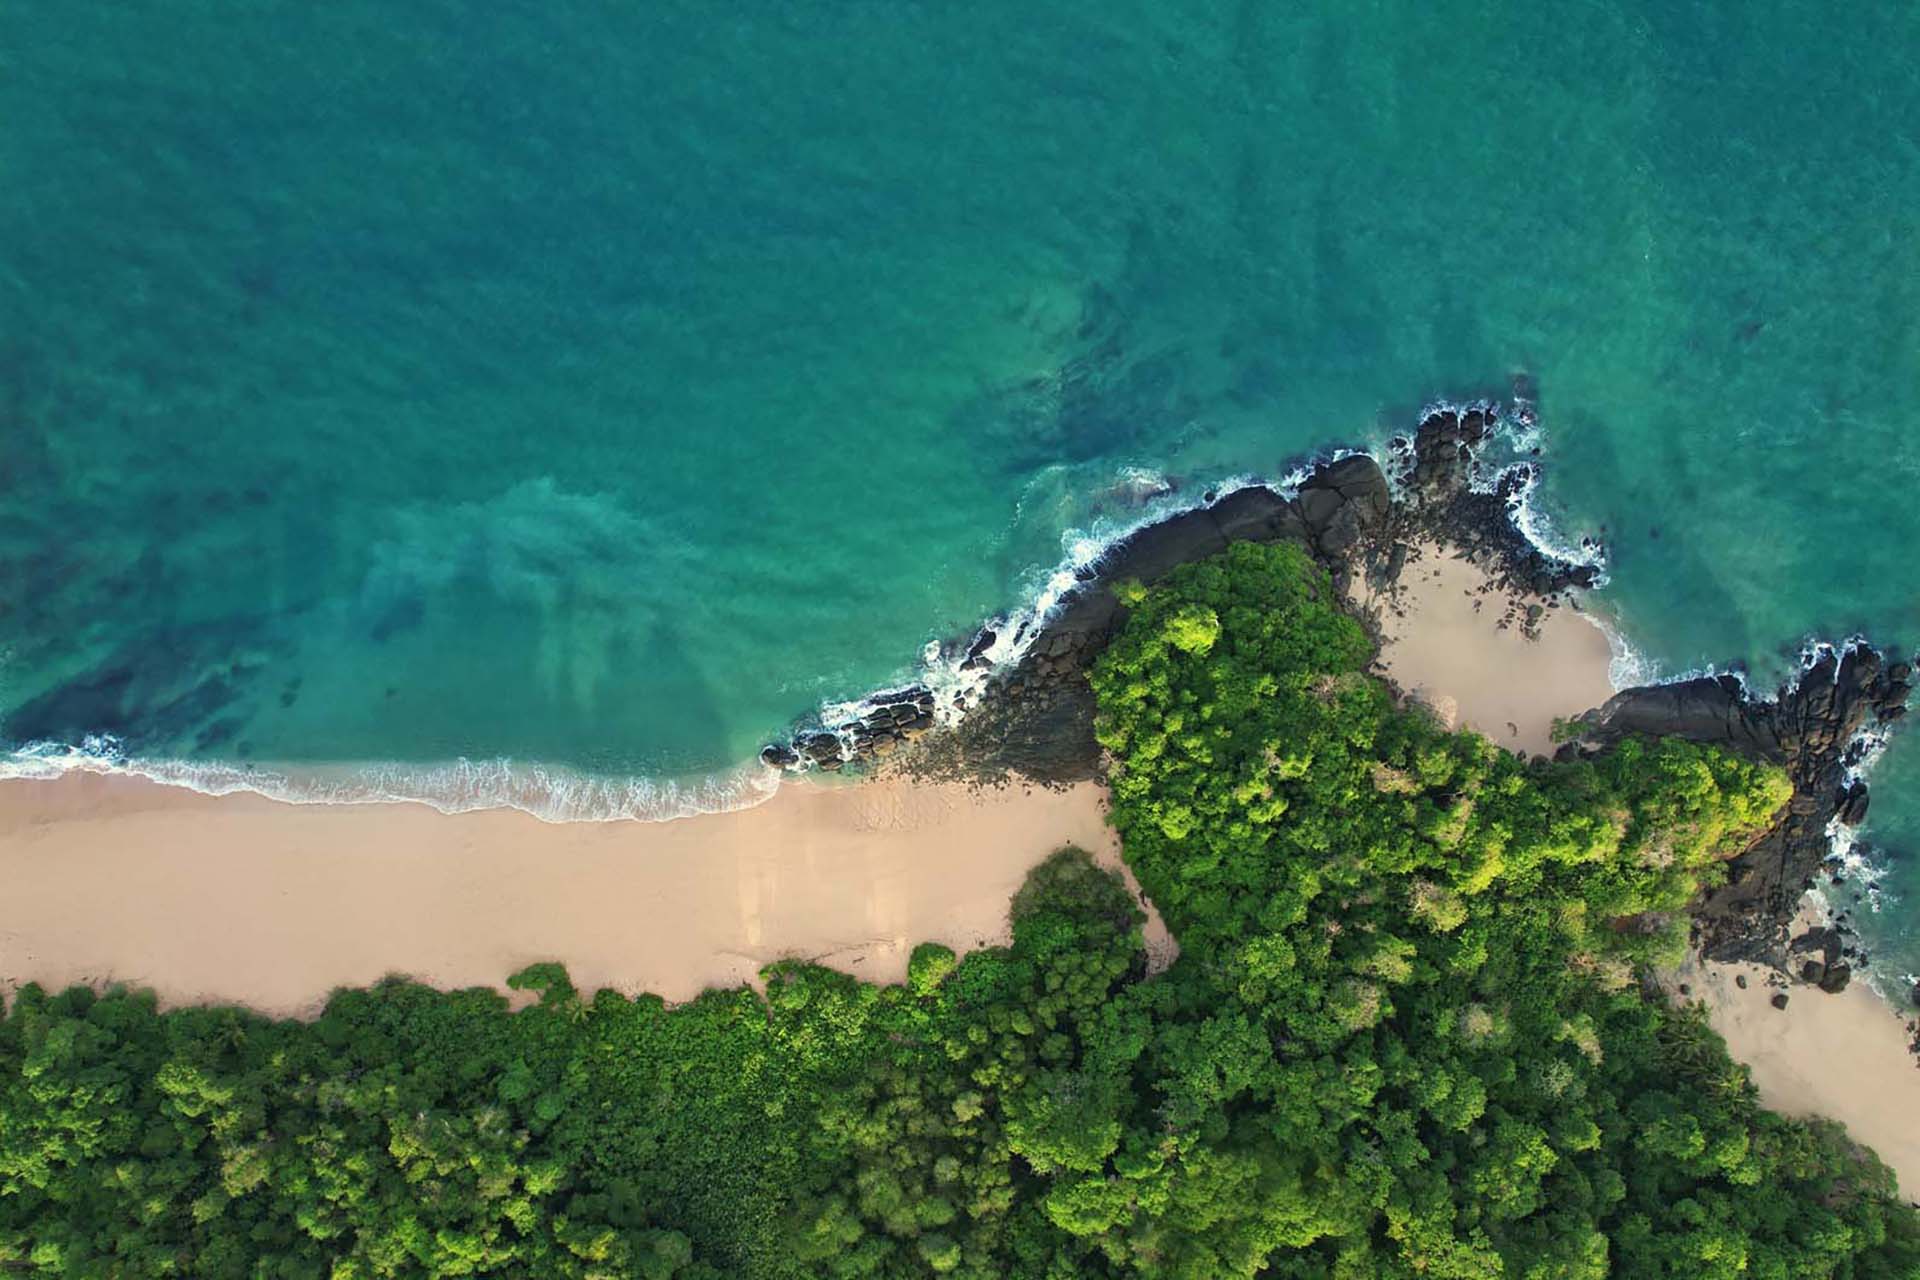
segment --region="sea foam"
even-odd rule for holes
[[[951,727],[979,702],[995,673],[1018,664],[1076,588],[1086,584],[1112,552],[1140,531],[1191,511],[1202,509],[1248,487],[1268,487],[1292,499],[1300,486],[1316,469],[1351,456],[1380,457],[1374,450],[1343,446],[1327,449],[1272,479],[1244,472],[1205,484],[1199,497],[1184,495],[1158,472],[1134,466],[1121,466],[1114,486],[1149,492],[1136,518],[1119,524],[1069,529],[1061,535],[1062,556],[1050,570],[1030,578],[1023,593],[1025,604],[985,620],[967,642],[929,640],[922,649],[918,670],[898,672],[895,685],[917,683],[934,693],[936,723]],[[823,729],[840,735],[850,752],[853,727],[888,700],[884,692],[852,700],[823,702],[816,713]],[[992,641],[976,649],[974,642],[990,632]]]
[[[421,803],[447,815],[486,809],[515,809],[547,822],[661,821],[753,807],[770,799],[779,787],[779,772],[756,762],[696,779],[594,776],[556,766],[505,760],[457,760],[439,763],[369,762],[335,765],[244,765],[131,756],[112,738],[91,737],[78,746],[40,743],[19,748],[0,760],[0,779],[49,780],[76,773],[137,777],[214,796],[250,793],[293,804]]]
[[[418,802],[448,814],[492,808],[516,809],[548,822],[670,819],[753,807],[773,797],[783,772],[755,761],[700,778],[601,777],[557,766],[504,759],[431,763],[371,762],[342,765],[247,765],[139,757],[128,754],[112,738],[98,737],[78,745],[32,744],[0,759],[0,778],[52,778],[78,771],[136,776],[213,795],[253,792],[292,804]],[[1113,550],[1144,529],[1247,488],[1264,485],[1290,498],[1315,470],[1350,456],[1371,456],[1399,488],[1392,442],[1373,447],[1336,446],[1320,451],[1271,478],[1249,473],[1231,475],[1184,493],[1161,473],[1132,464],[1116,469],[1114,486],[1142,499],[1135,518],[1063,531],[1061,557],[1050,569],[1031,575],[1020,594],[1026,603],[986,620],[967,642],[931,639],[923,647],[917,669],[897,672],[892,686],[916,682],[934,693],[936,723],[954,726],[978,703],[996,672],[1017,664],[1072,593],[1092,577]],[[1500,463],[1478,459],[1475,488],[1489,493],[1517,472],[1507,503],[1516,528],[1539,551],[1564,561],[1603,567],[1604,551],[1596,542],[1561,539],[1535,500],[1542,470],[1530,461]],[[1655,666],[1629,644],[1615,620],[1583,609],[1582,615],[1603,630],[1613,653],[1609,679],[1616,689],[1655,681]],[[888,699],[884,692],[853,699],[823,702],[816,711],[819,726],[842,737],[850,751],[853,727]],[[1544,431],[1531,417],[1500,417],[1510,451],[1539,442]],[[1437,401],[1422,410],[1422,419],[1432,412],[1494,406]]]

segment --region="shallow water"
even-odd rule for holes
[[[1199,489],[1336,442],[1379,442],[1430,398],[1503,392],[1519,372],[1538,380],[1549,478],[1540,502],[1563,534],[1604,533],[1614,550],[1610,608],[1655,673],[1745,662],[1771,682],[1810,633],[1920,642],[1914,483],[1920,476],[1920,84],[1910,67],[1920,14],[1896,3],[1831,6],[1440,4],[1228,7],[1146,0],[1027,6],[554,4],[255,4],[32,5],[10,17],[0,162],[13,198],[0,203],[0,733],[14,745],[107,736],[144,757],[305,765],[364,787],[455,789],[489,801],[546,777],[603,779],[585,806],[653,813],[751,798],[750,788],[671,792],[626,779],[698,779],[735,766],[796,715],[911,673],[921,646],[1028,598],[1075,540],[1137,520],[1142,471]],[[1920,750],[1895,750],[1880,770],[1873,839],[1920,849]]]

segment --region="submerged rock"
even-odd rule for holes
[[[766,745],[759,754],[762,763],[775,768],[791,768],[799,765],[802,756],[790,746],[780,743]]]

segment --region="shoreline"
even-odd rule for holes
[[[960,951],[1006,942],[1008,903],[1030,869],[1065,844],[1083,847],[1105,866],[1121,867],[1098,787],[977,789],[889,780],[787,786],[767,805],[668,823],[548,823],[508,810],[446,816],[419,804],[293,806],[251,795],[209,797],[140,780],[96,776],[0,783],[0,863],[9,889],[0,910],[0,990],[10,994],[27,980],[55,990],[75,983],[153,988],[165,1004],[239,1003],[276,1016],[313,1016],[331,991],[402,973],[439,988],[503,987],[508,976],[531,962],[560,960],[580,987],[687,1000],[707,989],[753,983],[766,963],[797,956],[881,982],[903,981],[912,946],[934,940]],[[1157,915],[1149,915],[1149,955],[1162,965],[1176,952]]]
[[[128,757],[110,745],[50,750],[23,747],[0,759],[0,787],[13,782],[49,782],[72,776],[97,776],[142,781],[212,797],[249,795],[292,806],[415,804],[449,816],[480,812],[516,812],[546,823],[665,822],[750,808],[770,800],[779,788],[780,775],[753,761],[693,779],[592,775],[561,766],[500,760],[456,760],[436,763],[362,762],[329,764],[233,763]]]
[[[1220,552],[1234,541],[1298,540],[1342,582],[1353,561],[1384,557],[1395,543],[1439,540],[1475,561],[1501,591],[1550,599],[1604,582],[1605,546],[1589,538],[1567,552],[1546,541],[1546,523],[1531,503],[1541,470],[1529,457],[1486,468],[1480,458],[1501,436],[1528,433],[1534,426],[1532,403],[1517,394],[1510,406],[1487,400],[1430,402],[1412,429],[1393,435],[1379,451],[1335,444],[1294,462],[1275,480],[1239,477],[1206,488],[1198,499],[1142,518],[1099,542],[1085,541],[1060,562],[1032,603],[987,620],[969,635],[927,645],[919,680],[823,707],[819,715],[798,722],[759,753],[763,763],[790,772],[835,771],[883,757],[934,729],[960,729],[967,739],[959,750],[989,780],[1011,771],[1058,782],[1091,776],[1091,734],[1046,735],[1023,723],[979,733],[969,720],[1006,713],[1008,699],[1037,684],[1072,685],[1103,649],[1124,613],[1112,589],[1128,578],[1150,583],[1172,568]],[[982,757],[1007,755],[1002,767],[982,766]],[[968,761],[950,760],[944,767],[965,774]],[[1008,752],[1006,738],[1027,739]],[[1087,707],[1068,710],[1090,718]]]
[[[771,800],[784,775],[874,762],[876,741],[902,746],[936,729],[954,729],[1039,656],[1069,618],[1118,578],[1144,570],[1145,577],[1225,547],[1195,544],[1222,525],[1227,539],[1302,536],[1322,559],[1339,559],[1351,552],[1364,524],[1384,538],[1439,537],[1492,564],[1499,585],[1540,595],[1600,581],[1605,548],[1587,538],[1574,558],[1545,539],[1529,496],[1539,480],[1538,464],[1523,459],[1481,475],[1476,454],[1501,434],[1533,430],[1531,402],[1517,396],[1510,407],[1489,400],[1431,402],[1420,410],[1415,430],[1392,436],[1381,450],[1336,444],[1290,460],[1276,479],[1240,474],[1184,496],[1175,485],[1155,489],[1134,521],[1099,537],[1082,537],[1048,574],[1032,599],[986,621],[965,636],[926,645],[917,679],[821,706],[753,758],[694,778],[588,774],[565,766],[492,759],[407,763],[372,761],[319,765],[202,761],[129,755],[110,737],[74,744],[21,743],[0,759],[0,783],[92,772],[145,779],[205,795],[253,794],[290,804],[417,803],[449,815],[494,810],[523,812],[546,822],[670,821],[744,809]],[[1340,476],[1354,462],[1384,479],[1356,522]],[[1322,497],[1339,491],[1342,501],[1286,528],[1281,517],[1317,487]],[[1014,771],[1060,782],[1043,768]]]
[[[1895,1174],[1903,1197],[1920,1204],[1920,1065],[1913,1052],[1915,1025],[1893,1002],[1868,983],[1856,982],[1835,993],[1789,978],[1769,966],[1745,962],[1715,962],[1691,953],[1685,963],[1662,980],[1674,999],[1704,1003],[1710,1025],[1723,1038],[1733,1059],[1747,1068],[1763,1106],[1796,1118],[1821,1117],[1841,1123],[1854,1140],[1868,1145]],[[1784,995],[1785,1008],[1772,1003]]]
[[[1473,729],[1505,749],[1534,757],[1553,754],[1555,724],[1568,722],[1604,704],[1616,691],[1609,678],[1613,649],[1607,631],[1576,607],[1561,608],[1559,600],[1502,591],[1490,575],[1457,552],[1430,540],[1414,544],[1391,582],[1357,574],[1346,595],[1350,606],[1366,619],[1378,653],[1371,668],[1405,700],[1424,704],[1447,729]]]
[[[842,705],[848,720],[807,729],[762,751],[755,802],[653,821],[555,820],[522,807],[448,811],[425,803],[283,803],[246,790],[220,798],[168,780],[136,780],[97,760],[67,760],[54,780],[0,780],[0,862],[11,891],[0,913],[0,994],[26,980],[149,985],[168,1003],[235,1002],[278,1015],[310,1016],[332,990],[404,972],[438,987],[492,986],[529,962],[560,959],[580,985],[687,1000],[706,988],[751,983],[766,962],[793,955],[881,982],[902,980],[910,947],[927,940],[965,950],[1005,940],[1007,903],[1029,868],[1066,843],[1124,871],[1104,807],[1088,670],[1126,617],[1115,591],[1246,540],[1299,540],[1324,564],[1379,646],[1373,669],[1406,697],[1523,755],[1598,751],[1627,733],[1675,734],[1788,766],[1795,796],[1781,825],[1730,865],[1729,883],[1696,905],[1692,971],[1716,997],[1712,1014],[1768,1099],[1841,1119],[1882,1149],[1907,1186],[1920,1188],[1920,1135],[1888,1124],[1907,1107],[1860,1111],[1858,1083],[1809,1065],[1836,1051],[1887,1090],[1919,1086],[1892,1001],[1862,989],[1809,993],[1782,1010],[1750,1007],[1787,963],[1786,926],[1843,832],[1866,816],[1863,762],[1907,704],[1912,667],[1862,643],[1810,648],[1801,673],[1768,700],[1728,675],[1612,690],[1616,638],[1569,594],[1598,582],[1604,552],[1583,541],[1584,562],[1560,560],[1522,526],[1537,467],[1525,461],[1482,476],[1476,453],[1505,424],[1500,409],[1485,406],[1430,408],[1413,437],[1391,447],[1394,477],[1371,454],[1336,454],[1279,488],[1248,483],[1139,525],[1056,572],[1032,613],[992,620],[963,645],[929,646],[928,668],[954,677],[943,689],[913,684]],[[1149,955],[1161,966],[1177,951],[1149,903]],[[803,776],[814,769],[850,774],[838,785]],[[85,897],[110,885],[109,911]]]
[[[1008,687],[1065,675],[1071,684],[1102,647],[1116,612],[1109,587],[1127,575],[1152,580],[1171,566],[1205,556],[1240,538],[1297,537],[1343,581],[1356,552],[1376,561],[1404,545],[1438,541],[1488,573],[1494,590],[1582,610],[1566,590],[1605,584],[1606,548],[1595,538],[1558,539],[1531,500],[1542,478],[1530,390],[1519,378],[1511,402],[1438,400],[1420,409],[1416,427],[1371,450],[1336,444],[1294,461],[1277,480],[1237,476],[1185,498],[1178,485],[1159,481],[1136,520],[1099,538],[1083,538],[1056,566],[1032,602],[990,618],[967,637],[927,643],[918,680],[821,707],[747,761],[694,778],[589,774],[565,767],[498,759],[284,766],[128,756],[109,738],[74,744],[20,743],[0,759],[0,782],[88,772],[142,778],[205,795],[254,794],[292,804],[418,803],[447,814],[515,810],[549,823],[673,820],[742,810],[771,800],[786,775],[866,767],[931,733],[964,730],[946,760],[921,766],[924,777],[1001,783],[1014,776],[1064,783],[1094,777],[1090,734],[1070,732],[1041,750],[1078,755],[1063,768],[1031,756],[981,768],[977,757],[1004,748],[1004,733],[966,731],[974,713],[1004,711]],[[1741,675],[1685,673],[1630,687],[1620,681],[1647,666],[1615,627],[1587,612],[1613,648],[1609,672],[1622,694],[1737,681],[1737,699],[1762,705]],[[1508,462],[1491,466],[1481,457],[1502,436],[1513,444]],[[1064,641],[1071,652],[1063,663],[1047,646]],[[1796,691],[1792,679],[1775,700]]]

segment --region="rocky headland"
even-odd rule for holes
[[[1590,716],[1582,739],[1562,750],[1595,750],[1628,735],[1674,736],[1714,744],[1785,767],[1795,790],[1783,820],[1729,864],[1728,883],[1705,894],[1694,915],[1694,942],[1708,960],[1762,962],[1835,991],[1845,986],[1858,953],[1836,927],[1788,938],[1800,898],[1831,872],[1832,826],[1857,826],[1867,816],[1868,790],[1856,773],[1882,734],[1907,713],[1913,669],[1908,661],[1891,661],[1863,642],[1841,648],[1821,647],[1811,652],[1800,677],[1768,698],[1755,698],[1735,676],[1704,677],[1622,691]]]
[[[1092,730],[1094,707],[1085,674],[1125,619],[1114,587],[1124,581],[1154,582],[1173,568],[1218,554],[1233,542],[1291,539],[1305,546],[1340,579],[1355,571],[1397,572],[1410,545],[1424,538],[1462,549],[1509,591],[1546,597],[1593,584],[1598,569],[1555,559],[1531,544],[1514,522],[1514,503],[1534,480],[1532,463],[1522,463],[1483,479],[1478,454],[1505,422],[1502,407],[1484,402],[1426,412],[1414,433],[1391,443],[1388,471],[1369,455],[1350,451],[1313,465],[1291,493],[1261,484],[1205,496],[1203,503],[1133,532],[1079,574],[1079,581],[1054,612],[1040,621],[1014,624],[1018,659],[989,674],[958,724],[933,735],[935,696],[920,685],[870,695],[860,715],[838,724],[805,726],[761,752],[763,761],[777,767],[842,769],[882,759],[916,739],[915,762],[922,769],[996,778],[1013,772],[1040,782],[1069,782],[1096,776],[1101,758]],[[1004,624],[992,624],[969,639],[959,655],[962,670],[982,670]]]
[[[1521,502],[1539,477],[1531,459],[1492,469],[1483,458],[1497,433],[1531,421],[1527,403],[1484,403],[1428,409],[1412,433],[1391,441],[1385,466],[1366,454],[1349,453],[1319,462],[1288,492],[1261,484],[1206,496],[1203,504],[1142,528],[1109,548],[1046,618],[1012,626],[1016,660],[991,669],[986,658],[1008,623],[987,627],[954,651],[961,669],[984,675],[957,724],[937,725],[935,692],[920,684],[871,696],[845,723],[807,726],[762,752],[765,763],[789,769],[863,769],[883,761],[921,777],[994,783],[1016,777],[1050,786],[1099,777],[1103,760],[1093,730],[1095,707],[1087,673],[1126,618],[1115,588],[1127,580],[1151,584],[1174,568],[1219,553],[1236,541],[1292,540],[1307,548],[1342,583],[1355,573],[1395,579],[1418,543],[1437,542],[1468,558],[1514,601],[1512,622],[1525,631],[1542,608],[1556,607],[1570,590],[1595,585],[1602,548],[1591,541],[1586,563],[1560,559],[1529,540],[1517,521]],[[1626,735],[1677,735],[1783,765],[1794,784],[1793,799],[1778,825],[1730,864],[1728,881],[1697,903],[1694,940],[1708,959],[1758,961],[1800,978],[1816,959],[1825,989],[1843,988],[1859,953],[1839,930],[1795,942],[1788,937],[1797,903],[1830,869],[1832,824],[1857,824],[1866,816],[1867,789],[1856,773],[1876,738],[1906,713],[1913,667],[1857,642],[1811,653],[1801,678],[1763,699],[1733,677],[1708,677],[1623,690],[1589,715],[1562,753],[1599,750]]]

